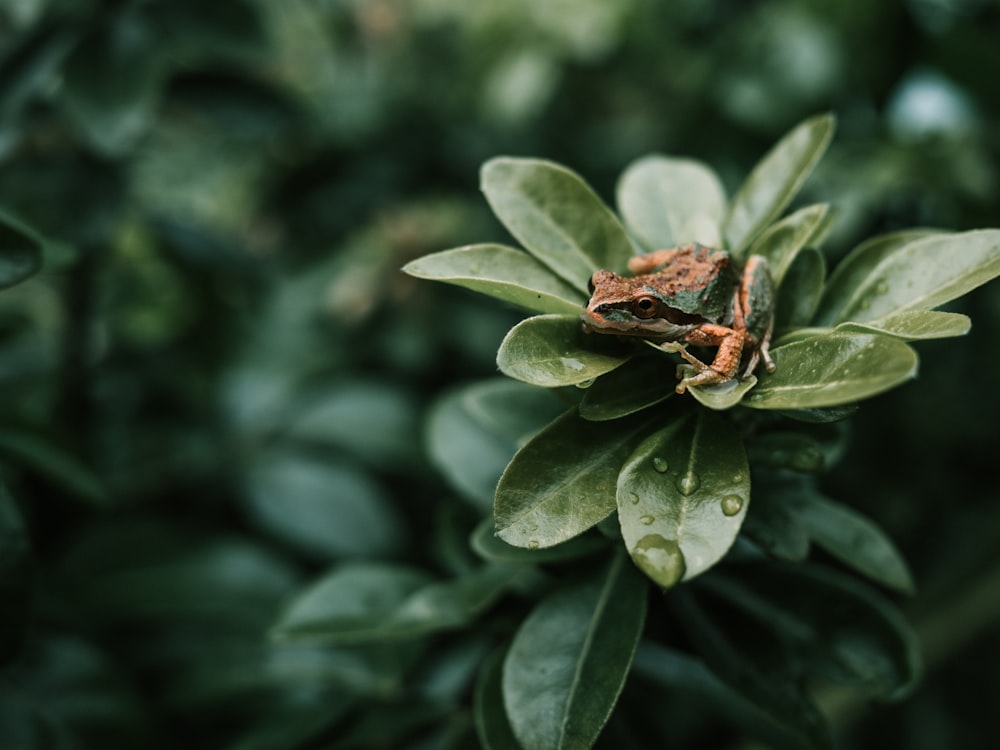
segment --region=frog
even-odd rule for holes
[[[774,321],[774,297],[773,284],[767,261],[762,255],[751,255],[741,264],[727,251],[695,243],[663,249],[630,258],[628,264],[629,276],[622,276],[610,270],[596,270],[590,281],[591,297],[580,315],[584,333],[597,333],[644,339],[666,351],[678,353],[686,361],[677,367],[675,392],[682,395],[688,387],[723,384],[746,379],[763,363],[768,372],[774,372],[776,367],[769,350]],[[685,345],[717,348],[714,358],[709,364],[691,354]]]

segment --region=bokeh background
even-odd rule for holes
[[[411,560],[438,570],[457,564],[468,526],[488,509],[490,497],[460,498],[443,480],[423,441],[428,409],[451,386],[495,375],[495,347],[519,313],[461,290],[415,281],[397,271],[409,259],[441,248],[507,238],[478,191],[478,165],[496,154],[548,157],[576,169],[611,203],[616,177],[631,160],[654,151],[697,158],[715,167],[730,191],[775,140],[808,115],[833,110],[840,121],[834,144],[807,186],[805,199],[831,201],[837,219],[824,251],[830,266],[867,235],[909,226],[967,229],[1000,225],[1000,4],[993,0],[615,0],[282,0],[5,0],[0,6],[0,210],[44,236],[45,266],[38,276],[0,295],[0,459],[9,494],[0,510],[0,747],[131,748],[467,747],[472,741],[467,689],[479,647],[467,638],[437,664],[380,661],[382,655],[275,651],[261,636],[292,592],[332,564],[353,559]],[[923,640],[928,665],[925,683],[908,701],[892,707],[836,698],[826,704],[845,747],[988,748],[1000,678],[1000,498],[997,481],[1000,288],[994,283],[952,307],[973,317],[967,338],[922,344],[919,380],[864,405],[853,422],[853,447],[822,481],[828,493],[876,518],[901,545],[915,572],[920,591],[902,605]],[[679,746],[700,737],[698,726],[677,728]]]

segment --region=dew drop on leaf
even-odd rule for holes
[[[739,495],[731,494],[723,497],[721,501],[721,506],[723,513],[727,516],[733,516],[739,513],[743,506],[743,500]]]
[[[669,465],[666,459],[662,457],[657,456],[652,459],[653,466],[655,470],[660,473],[664,473],[669,469]]]
[[[675,484],[678,491],[685,496],[689,496],[696,492],[700,486],[701,482],[700,477],[694,472],[687,472],[678,478]]]
[[[647,514],[640,516],[639,521],[644,525],[651,525],[655,521],[655,517],[652,515]]]
[[[661,586],[667,587],[674,585],[684,576],[686,565],[682,551],[676,541],[667,539],[659,534],[650,534],[639,539],[632,551],[632,557],[638,566],[651,578]]]
[[[590,388],[596,381],[596,378],[590,378],[575,384],[577,388],[584,389]]]
[[[528,543],[528,548],[531,549],[538,549],[540,545],[539,544],[538,540],[530,540]]]
[[[630,499],[633,505],[635,505],[639,504],[640,500],[640,496],[636,493],[635,494],[634,492],[630,494]]]

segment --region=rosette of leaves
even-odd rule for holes
[[[829,276],[820,246],[828,227],[828,207],[820,203],[785,212],[832,139],[833,118],[821,115],[798,126],[767,153],[731,199],[712,170],[693,160],[651,155],[629,166],[618,183],[616,215],[579,176],[559,165],[534,159],[498,158],[484,165],[481,185],[495,213],[522,247],[486,243],[447,250],[408,263],[408,274],[467,287],[537,313],[513,327],[500,346],[497,365],[511,379],[475,384],[442,397],[427,427],[432,458],[459,493],[478,507],[493,493],[493,514],[472,535],[472,548],[489,569],[521,569],[500,585],[511,586],[530,570],[559,571],[561,579],[531,578],[526,592],[539,600],[478,671],[475,707],[477,735],[486,748],[583,748],[592,746],[609,721],[623,738],[642,713],[697,712],[724,705],[726,717],[774,747],[831,747],[829,730],[806,685],[820,679],[864,688],[866,694],[895,699],[911,690],[922,670],[915,637],[896,607],[877,590],[837,566],[806,560],[813,545],[849,569],[893,591],[912,591],[909,569],[888,537],[863,515],[819,493],[814,475],[835,461],[842,449],[844,420],[857,402],[905,382],[917,373],[913,341],[965,334],[970,324],[965,316],[936,309],[1000,273],[1000,231],[944,232],[905,230],[863,242]],[[738,262],[754,253],[768,259],[776,289],[776,334],[771,352],[778,369],[738,382],[674,393],[677,356],[640,343],[582,334],[579,317],[595,269],[623,272],[631,255],[690,242],[726,249]],[[439,618],[433,629],[467,626],[484,608],[475,571],[463,577],[476,593],[447,599],[463,613],[459,619]],[[650,582],[661,589],[676,587],[666,599],[649,599]],[[536,385],[559,397],[544,402]],[[554,416],[550,404],[569,406]]]
[[[499,346],[498,369],[512,378],[544,388],[583,388],[580,401],[519,449],[497,485],[494,508],[497,536],[512,546],[541,549],[565,542],[617,512],[626,549],[640,569],[665,589],[706,571],[729,551],[747,516],[751,492],[748,454],[765,465],[794,467],[824,461],[814,425],[843,419],[856,403],[914,378],[918,360],[911,341],[961,335],[970,328],[967,316],[935,309],[1000,274],[1000,229],[952,233],[913,229],[876,237],[857,246],[829,276],[819,247],[829,226],[828,204],[813,204],[785,213],[828,145],[834,130],[833,116],[821,115],[798,125],[762,158],[733,197],[728,199],[716,173],[699,161],[655,155],[639,159],[627,168],[617,186],[618,213],[613,212],[578,175],[557,164],[536,159],[496,158],[483,165],[481,186],[494,212],[523,248],[483,243],[444,251],[413,261],[403,269],[412,275],[463,286],[538,313],[513,327]],[[606,268],[622,274],[631,255],[692,242],[725,249],[738,261],[754,254],[767,258],[776,290],[775,373],[759,372],[742,381],[690,389],[693,399],[674,395],[676,358],[658,349],[582,333],[579,318],[593,271]],[[760,413],[802,425],[757,434],[759,424],[774,424]]]

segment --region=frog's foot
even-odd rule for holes
[[[689,386],[700,386],[717,384],[727,382],[734,379],[733,377],[724,373],[715,370],[708,366],[704,366],[704,369],[681,379],[675,388],[675,392],[682,395]]]
[[[678,354],[692,367],[699,373],[709,367],[709,366],[688,352],[685,346],[677,342],[664,342],[657,345],[664,351]],[[679,365],[680,369],[685,365]]]

